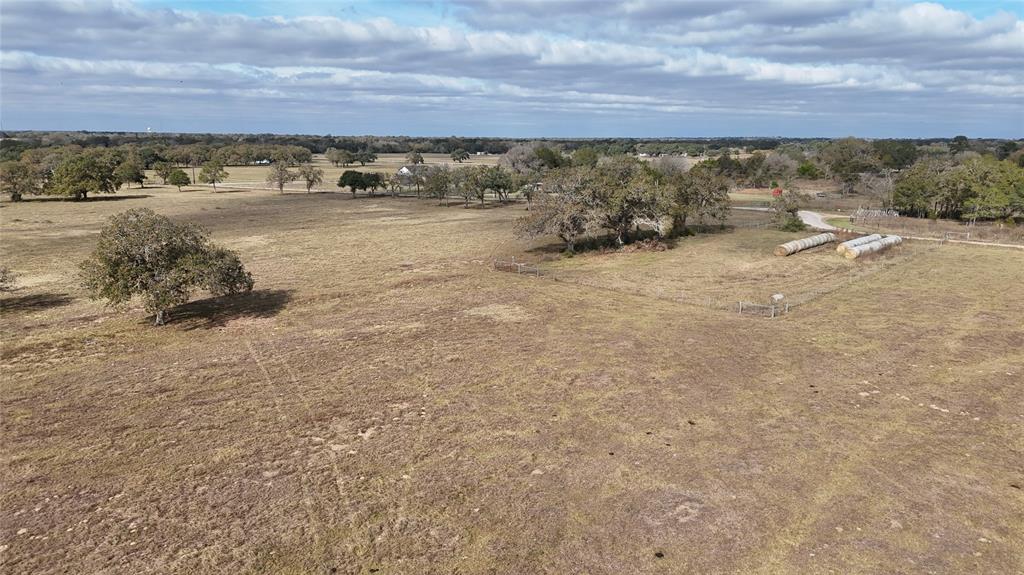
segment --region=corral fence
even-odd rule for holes
[[[851,223],[860,222],[875,222],[881,220],[887,220],[899,217],[899,212],[893,209],[871,208],[860,207],[851,214],[850,219]]]
[[[766,305],[762,304],[758,304],[751,302],[739,301],[736,306],[738,314],[756,315],[770,318],[774,318],[789,312],[790,308],[789,303]]]
[[[495,259],[493,262],[493,268],[497,271],[501,271],[519,274],[533,275],[538,277],[542,275],[539,267],[528,263],[518,262],[513,258],[512,260],[499,260]]]

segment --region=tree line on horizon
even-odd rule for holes
[[[788,142],[747,153],[728,147],[712,155],[653,153],[626,154],[611,148],[592,145],[573,148],[550,140],[515,144],[502,155],[501,164],[509,169],[513,180],[538,179],[543,171],[571,166],[595,166],[599,161],[620,156],[634,156],[657,163],[694,163],[737,186],[791,188],[797,179],[828,179],[837,183],[843,195],[861,195],[887,208],[917,217],[1012,220],[1024,215],[1023,185],[1024,149],[1016,141],[1001,141],[996,145],[959,136],[950,140],[920,145],[908,140],[869,140],[846,138],[826,141]],[[124,185],[145,184],[145,170],[153,169],[165,184],[180,187],[201,182],[216,185],[228,176],[225,166],[266,164],[271,167],[267,182],[283,192],[285,183],[304,178],[308,192],[324,178],[310,164],[314,154],[306,147],[290,144],[233,143],[218,147],[200,142],[174,146],[122,144],[116,147],[84,147],[78,144],[22,149],[0,165],[0,188],[13,200],[36,194],[59,195],[82,200],[95,193],[113,193]],[[337,186],[355,191],[414,186],[417,192],[438,197],[482,198],[483,189],[501,198],[514,189],[529,202],[538,181],[504,184],[498,172],[433,169],[409,181],[352,171],[344,173]],[[354,151],[333,147],[325,149],[325,157],[337,167],[375,162],[378,154],[367,147]],[[469,149],[457,148],[450,151],[451,160],[461,163],[470,157]],[[408,164],[422,164],[423,152],[413,149],[405,153]],[[635,146],[669,146],[671,142],[646,142]]]

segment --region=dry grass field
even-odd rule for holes
[[[848,262],[825,250],[775,259],[770,247],[795,235],[746,228],[683,239],[673,251],[553,258],[543,244],[514,241],[510,230],[523,205],[466,210],[408,198],[352,198],[347,194],[219,193],[148,188],[90,202],[34,201],[1,205],[3,262],[21,275],[20,289],[2,297],[0,567],[4,573],[410,573],[800,573],[1024,573],[1024,253],[988,247],[915,245],[871,262]],[[84,298],[73,277],[106,217],[135,206],[206,225],[213,239],[238,251],[258,282],[251,296],[198,300],[172,312],[172,324],[155,329],[140,309],[112,310]],[[841,277],[858,265],[871,272],[777,320],[741,316],[649,297],[659,290],[756,297]],[[592,281],[595,286],[494,272],[487,264],[494,255],[542,258],[546,268]]]
[[[774,247],[801,235],[765,229],[730,233],[710,233],[679,241],[675,249],[660,252],[586,254],[553,262],[544,266],[545,271],[560,280],[653,297],[699,303],[710,300],[719,304],[735,304],[740,301],[769,305],[772,295],[782,294],[787,302],[802,303],[826,291],[832,291],[890,266],[902,264],[912,247],[901,246],[879,257],[854,262],[838,256],[832,244],[801,252],[799,257],[782,258],[771,255]],[[751,212],[736,211],[741,216]]]
[[[357,163],[346,166],[334,166],[321,155],[315,155],[312,163],[324,171],[324,182],[313,191],[340,191],[336,184],[343,171],[352,170],[367,172],[377,172],[389,176],[407,164],[404,154],[380,154],[375,162],[362,166]],[[227,166],[228,177],[226,181],[217,185],[219,191],[262,189],[270,188],[265,181],[268,171],[268,166]],[[423,154],[424,164],[434,166],[445,166],[456,168],[480,165],[497,165],[500,156],[496,155],[471,156],[469,160],[459,163],[452,161],[449,155],[441,154]],[[305,191],[305,183],[300,180],[286,185],[285,191]],[[161,179],[150,169],[147,173],[148,182],[153,185],[159,184]],[[213,188],[208,183],[184,187],[191,190]],[[192,168],[183,168],[192,180],[195,185]],[[199,174],[200,168],[195,168],[195,175]]]

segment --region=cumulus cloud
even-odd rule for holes
[[[1019,136],[1024,130],[1021,108],[1024,82],[1024,22],[1010,12],[979,19],[936,3],[887,0],[766,0],[755,2],[628,0],[618,3],[572,1],[452,2],[431,21],[418,25],[400,24],[398,18],[321,16],[265,17],[150,7],[125,0],[8,0],[0,12],[3,128],[129,129],[157,118],[167,130],[287,131],[525,135],[650,135],[750,134],[922,136],[958,133]]]

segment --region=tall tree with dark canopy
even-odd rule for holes
[[[114,193],[116,189],[114,173],[114,168],[104,154],[94,151],[89,151],[77,154],[68,155],[57,165],[49,182],[48,192],[55,195],[70,196],[77,200],[87,199],[89,193]]]

